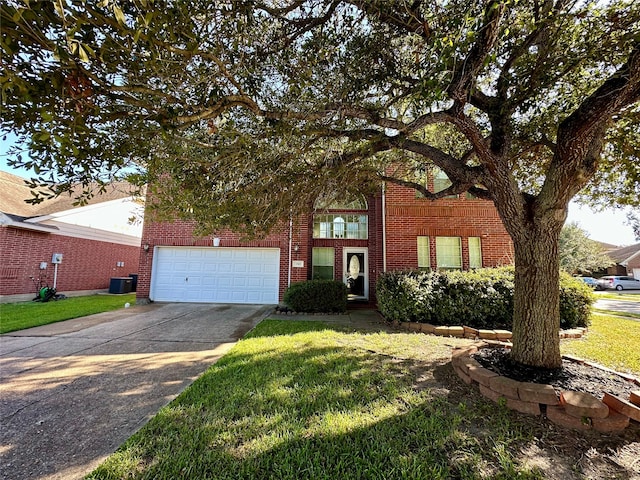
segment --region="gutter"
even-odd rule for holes
[[[0,227],[9,227],[19,229],[29,230],[49,233],[53,233],[59,229],[54,226],[45,226],[33,223],[28,223],[25,221],[18,221],[13,219],[4,213],[0,212]]]
[[[383,266],[383,273],[387,271],[387,262],[386,229],[386,197],[385,193],[386,189],[386,182],[383,182],[382,189],[382,244]]]
[[[287,287],[290,287],[291,283],[292,267],[292,237],[293,223],[292,218],[290,215],[289,226],[289,232],[288,255],[288,274]]]

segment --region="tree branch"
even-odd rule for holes
[[[405,10],[406,15],[401,15],[397,9],[379,7],[377,2],[366,1],[352,1],[351,3],[363,11],[384,23],[398,27],[407,32],[418,34],[425,38],[430,35],[430,30],[424,19],[420,18],[419,13],[419,8],[422,2],[418,0],[415,1],[409,6]]]
[[[588,181],[597,169],[604,140],[607,126],[611,123],[613,115],[625,107],[640,101],[640,42],[636,42],[633,46],[627,61],[593,93],[582,102],[578,108],[559,125],[557,137],[557,147],[544,184],[540,196],[554,203],[558,201],[563,204],[569,201]]]
[[[483,24],[478,33],[478,37],[474,45],[470,50],[460,68],[455,70],[452,81],[448,89],[449,96],[455,101],[459,102],[463,105],[466,103],[480,71],[483,67],[485,59],[493,48],[498,38],[501,23],[506,7],[505,2],[498,0],[494,0],[487,3]]]

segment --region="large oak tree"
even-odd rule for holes
[[[382,181],[411,186],[430,199],[467,191],[494,203],[515,245],[516,283],[512,356],[517,362],[553,368],[560,365],[559,339],[558,236],[566,218],[568,202],[578,194],[609,196],[609,201],[638,204],[640,128],[640,2],[632,0],[427,0],[303,0],[155,2],[151,0],[86,2],[59,0],[51,2],[2,2],[2,129],[12,131],[30,151],[14,158],[16,166],[34,167],[40,176],[34,182],[56,182],[56,193],[73,183],[108,179],[122,169],[138,168],[137,180],[155,185],[155,212],[197,220],[203,233],[226,225],[255,235],[306,209],[314,197],[362,191]],[[453,184],[437,194],[427,190],[419,175],[435,166],[445,172]]]

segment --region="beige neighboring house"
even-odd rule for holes
[[[140,241],[142,230],[143,203],[132,195],[132,185],[122,182],[109,185],[104,193],[93,197],[87,204],[82,206],[74,205],[76,195],[65,195],[33,205],[25,202],[32,194],[22,177],[0,171],[0,249],[3,261],[0,267],[0,300],[4,302],[29,299],[34,296],[38,286],[55,286],[59,292],[69,295],[109,290],[110,278],[127,276],[137,273],[140,251]]]

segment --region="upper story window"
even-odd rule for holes
[[[313,238],[344,239],[368,239],[368,215],[346,214],[315,214],[313,226]]]
[[[449,187],[452,183],[448,177],[445,172],[439,169],[435,169],[433,179],[434,187],[433,189],[435,193],[442,191]]]
[[[441,192],[453,184],[444,171],[435,166],[427,170],[425,169],[416,172],[416,180],[426,186],[426,188],[436,193]],[[416,198],[424,198],[421,192],[416,192]],[[457,198],[459,195],[448,195],[443,198]]]
[[[337,213],[315,213],[313,217],[313,238],[340,239],[368,239],[368,215],[364,214],[345,213]],[[318,199],[313,206],[316,212],[342,211],[367,211],[368,207],[366,200],[361,196],[340,201],[336,200]]]

